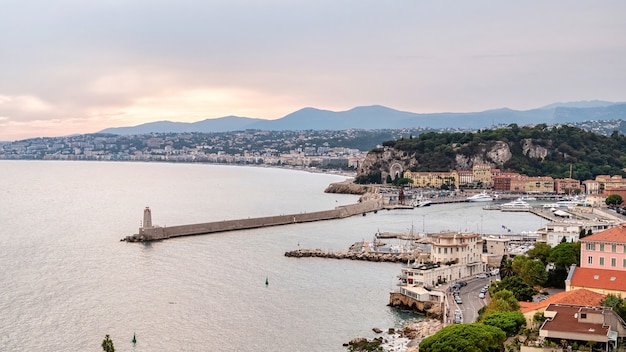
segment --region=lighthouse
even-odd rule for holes
[[[143,217],[143,228],[148,228],[152,227],[152,223],[151,210],[149,207],[145,207]]]

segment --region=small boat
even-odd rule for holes
[[[480,193],[466,198],[468,202],[484,202],[493,201],[493,198],[484,191]]]
[[[421,200],[417,200],[413,202],[413,206],[416,207],[423,207],[430,206],[432,202],[428,200],[422,199]]]

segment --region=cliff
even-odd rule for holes
[[[531,176],[550,176],[556,178],[572,177],[580,180],[591,179],[600,174],[623,174],[626,164],[626,137],[614,132],[611,136],[604,136],[569,126],[554,126],[538,125],[531,127],[520,127],[512,125],[508,127],[471,133],[423,133],[418,136],[383,142],[382,147],[371,150],[361,164],[355,179],[356,184],[385,183],[402,175],[404,171],[431,172],[448,172],[452,170],[471,170],[476,164],[486,164],[506,172],[516,172]]]

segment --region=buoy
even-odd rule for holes
[[[136,342],[136,338],[135,333],[134,333],[132,341],[133,345],[135,345],[137,341]]]
[[[268,279],[266,276],[265,285],[267,286],[269,283]]]

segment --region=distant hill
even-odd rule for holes
[[[379,183],[387,179],[387,176],[394,177],[393,172],[399,164],[402,170],[429,172],[435,171],[470,170],[477,164],[488,164],[503,171],[512,171],[531,176],[551,176],[557,178],[571,177],[581,180],[592,179],[599,175],[625,175],[626,159],[626,136],[615,134],[605,136],[567,125],[549,127],[543,123],[532,127],[521,127],[514,125],[504,128],[491,129],[473,133],[467,132],[423,133],[416,137],[405,138],[383,142],[382,147],[371,150],[362,164],[356,181],[362,183]]]
[[[276,120],[268,120],[255,118],[231,116],[213,119],[208,119],[192,123],[165,121],[154,122],[128,127],[108,128],[99,132],[123,135],[157,132],[163,133],[202,132],[206,133],[236,131],[252,129],[275,131],[296,130],[320,130],[377,129],[426,128],[440,129],[445,128],[478,129],[506,125],[513,123],[520,125],[577,123],[585,121],[626,119],[626,103],[616,103],[600,101],[585,101],[587,102],[558,103],[535,109],[522,111],[505,108],[479,112],[457,113],[416,113],[401,111],[378,105],[358,107],[345,111],[338,112],[318,109],[310,107],[301,109]]]

